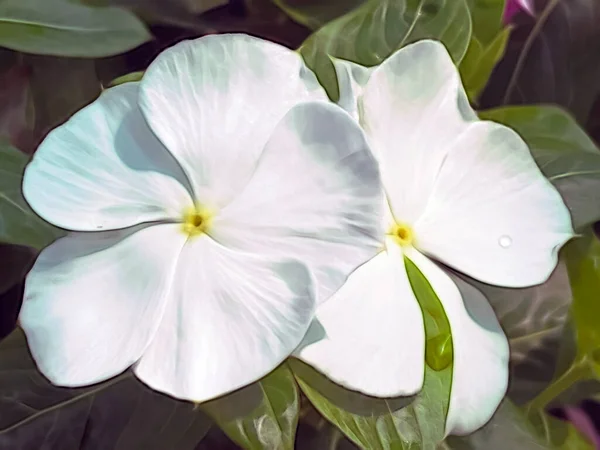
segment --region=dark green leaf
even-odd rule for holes
[[[522,411],[505,399],[491,420],[485,427],[466,437],[450,437],[446,440],[444,448],[448,450],[503,450],[507,449],[524,450],[591,450],[589,443],[569,424],[542,413],[533,418],[533,422],[530,422]]]
[[[452,373],[452,356],[450,327],[440,302],[429,283],[418,269],[410,260],[405,259],[406,270],[414,292],[424,313],[427,340],[426,353],[425,380],[423,390],[413,398],[376,399],[347,390],[333,383],[310,367],[296,360],[291,360],[292,367],[303,391],[320,413],[340,429],[351,440],[362,448],[370,450],[383,450],[434,449],[443,439],[450,392]],[[435,345],[442,342],[451,344],[445,346]]]
[[[485,87],[492,72],[498,61],[502,58],[510,32],[508,28],[499,32],[493,40],[488,44],[483,44],[473,36],[466,53],[459,67],[464,86],[468,96],[472,103],[476,103],[479,96]]]
[[[356,9],[324,26],[312,35],[302,44],[300,51],[307,63],[314,71],[332,99],[338,99],[338,89],[333,65],[327,55],[352,61],[367,66],[377,65],[395,51],[410,43],[426,38],[441,40],[447,47],[455,62],[460,62],[467,49],[471,33],[471,21],[469,11],[465,0],[369,0]]]
[[[112,7],[100,8],[91,7],[66,0],[1,0],[0,5],[0,46],[27,53],[62,56],[93,58],[109,56],[125,52],[149,40],[151,36],[141,21],[134,15],[126,10]]]
[[[551,276],[544,284],[524,289],[511,289],[492,286],[472,280],[468,281],[483,292],[493,308],[509,340],[511,352],[511,374],[508,395],[516,404],[523,404],[531,400],[549,385],[555,373],[560,346],[564,335],[572,299],[572,295],[565,263],[561,261]]]
[[[503,25],[502,21],[505,4],[505,0],[467,0],[468,5],[471,12],[473,27],[473,36],[485,47],[489,45],[493,40],[497,39],[498,34],[501,32]]]
[[[28,160],[27,156],[14,148],[4,141],[0,141],[0,242],[24,245],[40,249],[51,242],[60,235],[61,231],[53,227],[38,217],[30,208],[23,197],[21,188],[24,169]]]
[[[202,404],[202,408],[209,414],[229,437],[243,448],[249,450],[275,449],[288,450],[293,450],[298,419],[299,409],[299,398],[298,389],[292,373],[285,363],[261,380],[224,397]]]
[[[317,0],[272,0],[277,5],[296,21],[312,29],[317,29],[329,22],[351,11],[361,5],[368,0],[331,0],[327,1]]]
[[[50,384],[36,369],[27,349],[23,333],[19,329],[0,344],[0,438],[0,449],[58,448],[62,450],[85,450],[100,449],[123,450],[163,450],[169,448],[180,450],[193,450],[211,426],[211,420],[190,403],[176,400],[153,391],[143,385],[129,372],[105,382],[91,387],[75,389],[58,388]]]
[[[489,108],[501,105],[516,104],[547,103],[557,104],[569,110],[581,124],[585,124],[592,106],[600,91],[600,26],[600,3],[596,0],[538,0],[536,4],[536,18],[517,27],[511,35],[507,48],[506,55],[496,68],[481,99],[482,107]]]
[[[530,146],[532,154],[540,168],[560,192],[571,213],[575,229],[579,230],[593,222],[600,220],[600,203],[597,196],[600,191],[600,152],[592,141],[569,114],[556,107],[550,106],[525,106],[523,107],[506,107],[481,112],[479,117],[502,123],[516,130]]]

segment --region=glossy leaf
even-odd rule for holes
[[[550,103],[559,105],[570,111],[581,124],[585,124],[594,101],[600,92],[600,26],[600,2],[593,0],[538,0],[536,4],[536,13],[534,18],[522,20],[511,34],[505,56],[495,70],[481,99],[481,107],[486,108],[512,104]]]
[[[292,359],[290,363],[303,391],[320,413],[336,426],[352,441],[364,449],[377,450],[435,449],[444,437],[445,423],[448,408],[452,374],[452,357],[447,363],[435,370],[426,363],[424,387],[418,395],[410,398],[378,399],[362,395],[345,389],[335,384],[309,366],[299,361]],[[411,284],[424,313],[427,339],[426,353],[429,364],[433,365],[440,360],[440,354],[436,357],[433,343],[441,337],[445,340],[450,339],[448,322],[440,302],[429,283],[415,265],[406,258],[405,263]]]
[[[551,106],[526,106],[522,107],[506,107],[480,112],[480,118],[500,122],[516,130],[530,146],[532,154],[540,168],[560,192],[571,213],[575,229],[579,230],[600,219],[600,203],[597,196],[600,191],[600,152],[594,143],[577,124],[571,115],[558,108]]]
[[[261,380],[224,397],[202,404],[202,409],[207,412],[230,438],[243,448],[249,450],[275,449],[288,450],[293,450],[298,419],[299,409],[299,393],[292,372],[285,363]]]
[[[499,32],[489,44],[482,44],[477,38],[473,36],[466,53],[459,67],[463,83],[468,96],[472,103],[476,103],[479,96],[485,87],[492,72],[497,63],[503,56],[508,38],[511,30],[507,28]]]
[[[61,234],[60,230],[45,222],[32,211],[23,197],[21,189],[22,177],[28,157],[11,146],[5,141],[0,141],[0,242],[24,245],[39,249],[50,243]]]
[[[300,51],[307,63],[314,71],[332,99],[338,99],[338,91],[334,68],[327,55],[352,61],[367,66],[377,65],[395,51],[410,43],[426,38],[436,39],[443,42],[456,62],[460,62],[467,50],[471,33],[471,20],[466,0],[369,0],[364,4],[345,15],[325,25],[308,38],[301,46]]]
[[[143,24],[135,15],[123,9],[111,7],[96,8],[66,0],[3,0],[0,4],[0,45],[20,52],[49,55],[92,58],[105,57],[125,52],[134,48],[149,40],[151,36]]]
[[[48,448],[66,450],[89,450],[96,449],[129,450],[135,449],[158,450],[173,448],[180,450],[193,450],[207,432],[211,424],[211,420],[190,403],[178,401],[153,391],[143,385],[129,372],[100,384],[80,389],[59,388],[52,385],[37,371],[28,351],[23,333],[18,329],[0,344],[0,438],[0,448],[13,449]]]
[[[572,296],[566,266],[562,260],[549,279],[543,284],[523,289],[510,289],[493,286],[471,280],[469,282],[482,291],[492,306],[509,341],[511,358],[511,373],[508,394],[509,398],[518,404],[523,404],[531,400],[551,383],[554,375],[560,348],[568,319]]]

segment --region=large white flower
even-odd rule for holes
[[[183,42],[161,54],[150,66],[140,83],[128,83],[109,90],[46,137],[25,173],[23,193],[34,210],[51,223],[74,232],[44,249],[28,277],[20,321],[40,370],[55,384],[71,387],[95,383],[114,376],[132,365],[137,376],[152,388],[182,398],[200,402],[239,388],[264,376],[285,359],[301,341],[313,319],[316,306],[339,288],[350,272],[377,252],[382,201],[378,166],[359,127],[348,113],[331,103],[298,54],[275,44],[242,35],[221,35]]]
[[[361,123],[379,162],[388,208],[380,241],[383,251],[352,274],[347,284],[317,311],[318,323],[313,326],[295,355],[318,368],[339,383],[375,396],[409,395],[418,392],[423,384],[425,343],[423,315],[406,276],[405,257],[415,264],[426,277],[442,303],[450,325],[453,348],[453,379],[445,432],[455,434],[470,433],[487,422],[505,394],[508,378],[508,343],[485,296],[439,264],[444,264],[482,282],[509,287],[525,287],[545,282],[557,263],[557,251],[572,235],[569,213],[556,190],[541,174],[523,140],[511,128],[479,120],[469,104],[456,69],[442,43],[422,40],[397,52],[379,66],[370,69],[342,60],[334,60],[340,87],[340,103]],[[428,362],[436,370],[452,361],[443,352]]]

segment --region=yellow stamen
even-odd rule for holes
[[[206,233],[211,223],[214,214],[206,208],[199,206],[186,208],[183,213],[182,228],[183,232],[191,237]]]
[[[412,229],[409,225],[396,223],[391,228],[388,234],[393,237],[398,244],[402,246],[406,246],[414,244],[414,234]]]

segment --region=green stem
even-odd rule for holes
[[[534,410],[542,410],[557,397],[568,389],[577,382],[583,379],[588,378],[592,375],[588,364],[584,358],[577,361],[564,373],[560,377],[554,381],[535,398],[525,407],[528,413]]]

